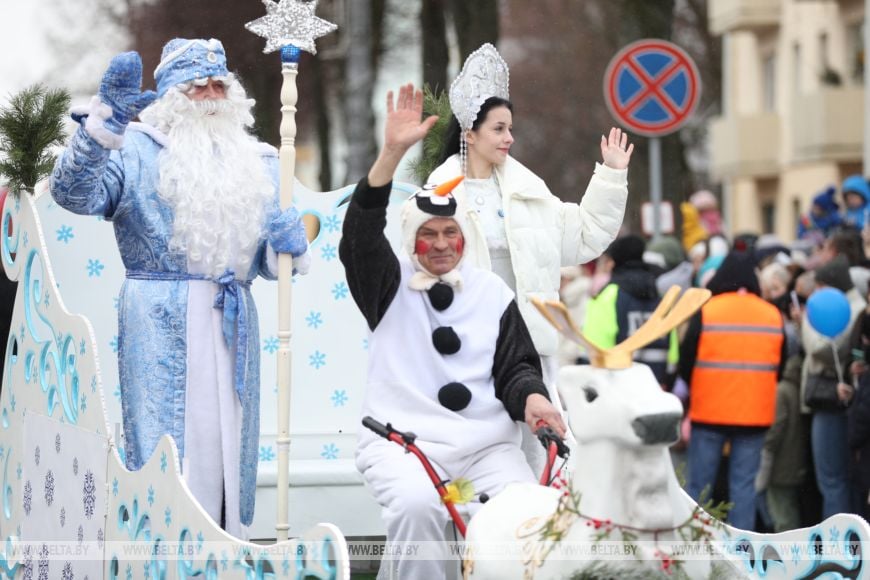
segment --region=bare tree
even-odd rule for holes
[[[472,52],[485,42],[498,44],[500,27],[499,16],[499,0],[450,0],[450,8],[457,35],[462,61]],[[535,3],[529,3],[533,7]]]
[[[428,86],[434,91],[443,91],[447,86],[447,69],[449,61],[449,54],[447,42],[446,17],[447,0],[423,0],[421,9],[420,20],[422,36],[423,83]]]
[[[371,0],[355,0],[348,3],[348,15],[345,32],[348,38],[350,49],[346,57],[343,88],[342,110],[347,141],[346,172],[344,182],[356,181],[366,174],[376,155],[376,145],[373,133],[374,117],[371,107],[375,77],[375,68],[373,24],[373,6]]]

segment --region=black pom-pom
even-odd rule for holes
[[[455,382],[451,382],[444,386],[439,390],[438,397],[440,404],[446,408],[453,411],[459,411],[467,407],[471,400],[472,395],[469,389],[461,383]]]
[[[439,327],[434,330],[432,334],[432,339],[435,349],[440,353],[446,355],[454,354],[460,350],[461,346],[461,340],[452,328],[453,327]]]
[[[454,292],[451,286],[440,282],[432,286],[428,291],[429,298],[432,305],[437,311],[443,311],[451,305],[454,297]]]

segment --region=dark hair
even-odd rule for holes
[[[450,157],[460,151],[460,139],[462,130],[455,115],[451,115],[451,119],[445,133],[445,140],[442,146],[442,152],[437,165],[440,165]],[[513,113],[513,105],[509,100],[498,97],[490,97],[484,101],[471,128],[476,131],[485,120],[490,110],[500,107],[505,107]]]
[[[755,271],[756,264],[754,254],[748,251],[733,250],[726,255],[723,261],[707,284],[707,288],[715,295],[730,292],[735,292],[742,288],[753,294],[760,296],[760,289]]]
[[[865,259],[862,240],[860,232],[854,228],[842,228],[834,233],[828,238],[828,242],[837,254],[845,256],[848,262],[849,266],[854,266],[861,265]]]

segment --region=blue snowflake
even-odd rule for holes
[[[96,375],[92,377],[90,385],[91,387],[92,393],[96,393],[97,381]]]
[[[112,339],[109,343],[109,345],[112,349],[113,354],[114,353],[118,353],[119,347],[119,337],[115,334]]]
[[[341,226],[341,222],[337,215],[331,215],[322,221],[322,227],[328,232],[338,232]]]
[[[228,563],[229,559],[227,554],[225,550],[221,550],[221,557],[220,561],[221,567],[223,571],[227,571],[228,567]]]
[[[335,284],[332,290],[332,293],[335,300],[343,299],[347,297],[349,292],[349,289],[346,282],[340,282]]]
[[[839,529],[835,526],[832,526],[829,531],[830,541],[831,543],[835,543],[839,540],[840,533]]]
[[[264,339],[264,343],[263,350],[270,354],[274,354],[278,350],[279,346],[279,342],[278,338],[274,336],[271,336]]]
[[[339,448],[333,443],[323,446],[323,450],[320,455],[325,459],[330,460],[338,459]]]
[[[275,454],[272,446],[260,446],[259,455],[259,461],[264,462],[269,462],[275,460]]]
[[[80,406],[81,408],[81,412],[85,412],[87,408],[87,402],[86,395],[83,394],[81,398],[81,402]]]
[[[132,564],[128,564],[126,568],[126,580],[132,580],[133,578],[133,571]]]
[[[149,504],[149,506],[153,506],[153,504],[155,500],[155,491],[152,485],[149,485],[149,487],[147,491],[147,500]]]
[[[25,247],[28,247],[29,245],[29,236],[27,231],[25,231],[23,235],[23,243]]]
[[[204,536],[203,534],[200,530],[197,535],[197,552],[201,552],[204,542]]]
[[[24,484],[23,497],[23,507],[25,514],[29,516],[32,508],[32,487],[29,480]]]
[[[325,261],[329,262],[337,257],[337,248],[331,244],[327,244],[322,247],[321,256]]]
[[[14,394],[12,394],[10,398],[10,407],[13,413],[15,410],[16,404],[16,400]]]
[[[336,407],[344,406],[348,400],[348,396],[345,390],[335,390],[332,395],[331,398],[333,405]]]
[[[50,307],[50,303],[51,303],[50,299],[50,295],[48,291],[46,291],[46,292],[43,299],[43,304],[45,308],[46,308]]]
[[[316,369],[320,369],[321,367],[326,365],[326,355],[318,350],[309,356],[309,365]]]
[[[89,277],[100,277],[101,273],[105,266],[97,259],[88,259],[87,271]]]
[[[73,228],[66,225],[62,225],[57,231],[57,241],[67,243],[74,237]]]
[[[121,396],[120,384],[117,384],[113,394],[118,400],[120,400]]]
[[[164,512],[165,518],[165,524],[167,527],[171,525],[171,511],[170,507],[166,507]]]
[[[161,455],[160,463],[161,471],[165,473],[168,466],[168,460],[167,456],[165,452],[162,452]]]
[[[116,476],[113,480],[112,485],[112,492],[114,496],[117,496],[119,492],[119,482]]]
[[[282,570],[285,576],[288,576],[290,571],[290,562],[285,552],[285,554],[282,563]]]
[[[22,475],[23,469],[22,471],[22,467],[20,461],[17,465],[16,474],[17,472],[17,479],[20,480]]]
[[[86,353],[86,342],[84,338],[82,338],[80,342],[79,349],[80,356],[84,356]]]
[[[311,311],[306,318],[306,322],[309,327],[316,329],[323,323],[322,314],[321,312]]]
[[[46,504],[50,507],[54,501],[55,489],[55,481],[52,470],[50,468],[46,474],[44,482],[44,497]]]

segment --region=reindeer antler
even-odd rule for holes
[[[590,360],[596,360],[603,356],[605,351],[597,346],[588,339],[576,325],[571,317],[567,308],[561,301],[543,301],[532,296],[531,302],[547,320],[553,326],[568,339],[584,348],[590,354]]]
[[[705,289],[693,288],[686,290],[680,297],[680,287],[672,286],[667,292],[651,316],[636,332],[621,343],[609,349],[603,349],[595,345],[584,336],[572,319],[565,305],[557,301],[543,301],[531,297],[532,302],[547,320],[561,333],[569,339],[585,348],[589,354],[592,366],[611,369],[628,368],[632,363],[632,353],[662,336],[686,320],[700,308],[711,297],[711,292]]]

